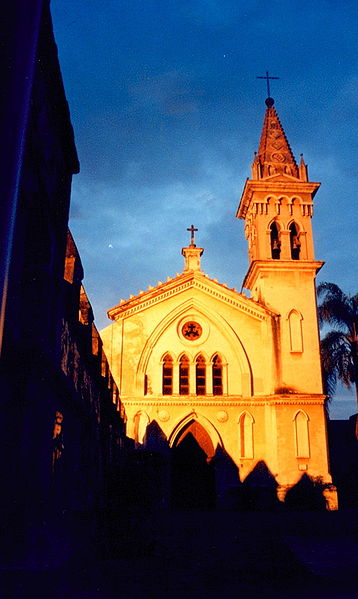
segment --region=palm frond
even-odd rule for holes
[[[354,323],[358,322],[358,304],[351,296],[347,295],[336,285],[332,283],[322,282],[317,289],[317,296],[322,299],[318,309],[318,314],[320,325],[327,323],[339,330],[347,330],[353,337],[355,333]]]
[[[334,392],[338,378],[347,388],[351,388],[352,384],[356,382],[357,378],[355,370],[351,345],[349,338],[343,332],[332,330],[321,340],[321,354],[323,377],[325,384],[330,390],[329,396]]]

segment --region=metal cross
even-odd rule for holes
[[[268,97],[270,97],[270,87],[269,80],[272,79],[279,79],[279,77],[277,77],[269,76],[269,72],[267,70],[265,76],[258,76],[255,78],[266,79],[267,85],[267,89]]]
[[[192,225],[191,226],[190,228],[186,228],[188,229],[186,230],[191,232],[191,246],[195,246],[194,233],[195,232],[199,230]]]

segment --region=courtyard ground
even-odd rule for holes
[[[192,599],[261,598],[282,597],[286,599],[349,599],[358,598],[358,515],[356,511],[327,512],[275,512],[166,511],[142,515],[133,513],[113,524],[108,538],[102,540],[102,549],[96,560],[89,558],[86,548],[80,549],[66,567],[37,571],[31,570],[1,571],[2,599],[95,599]]]

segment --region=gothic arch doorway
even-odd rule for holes
[[[214,445],[210,436],[203,426],[197,420],[190,420],[175,439],[175,443],[172,447],[172,470],[171,491],[172,505],[177,508],[188,509],[211,509],[215,503],[215,474],[212,459],[215,453]]]

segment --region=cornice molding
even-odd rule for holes
[[[281,175],[279,180],[275,179],[275,176],[264,179],[258,180],[247,179],[243,190],[236,216],[238,218],[244,219],[252,200],[253,194],[256,192],[265,192],[274,194],[277,193],[286,195],[291,194],[311,194],[313,198],[320,185],[320,182],[307,182],[300,180],[294,180],[287,176]]]
[[[201,273],[193,272],[189,274],[184,274],[164,284],[150,290],[110,309],[107,313],[111,320],[123,319],[149,308],[173,296],[181,293],[191,288],[198,289],[211,296],[216,298],[225,303],[261,321],[265,320],[273,313],[265,307],[255,304],[253,300],[248,298],[236,291],[225,286]]]
[[[125,407],[140,407],[143,409],[146,407],[190,407],[194,410],[200,407],[220,407],[225,408],[245,406],[255,407],[262,406],[291,405],[291,406],[304,405],[324,405],[327,396],[320,394],[287,394],[283,395],[271,395],[252,397],[229,396],[223,397],[204,398],[200,399],[195,396],[182,397],[177,395],[172,395],[169,400],[161,396],[151,397],[145,396],[131,399],[123,398],[120,399]]]
[[[277,260],[269,259],[267,260],[254,260],[250,265],[242,285],[247,289],[251,289],[253,285],[253,282],[257,277],[259,273],[285,272],[300,272],[304,271],[312,273],[316,275],[325,263],[324,261],[308,260]]]

